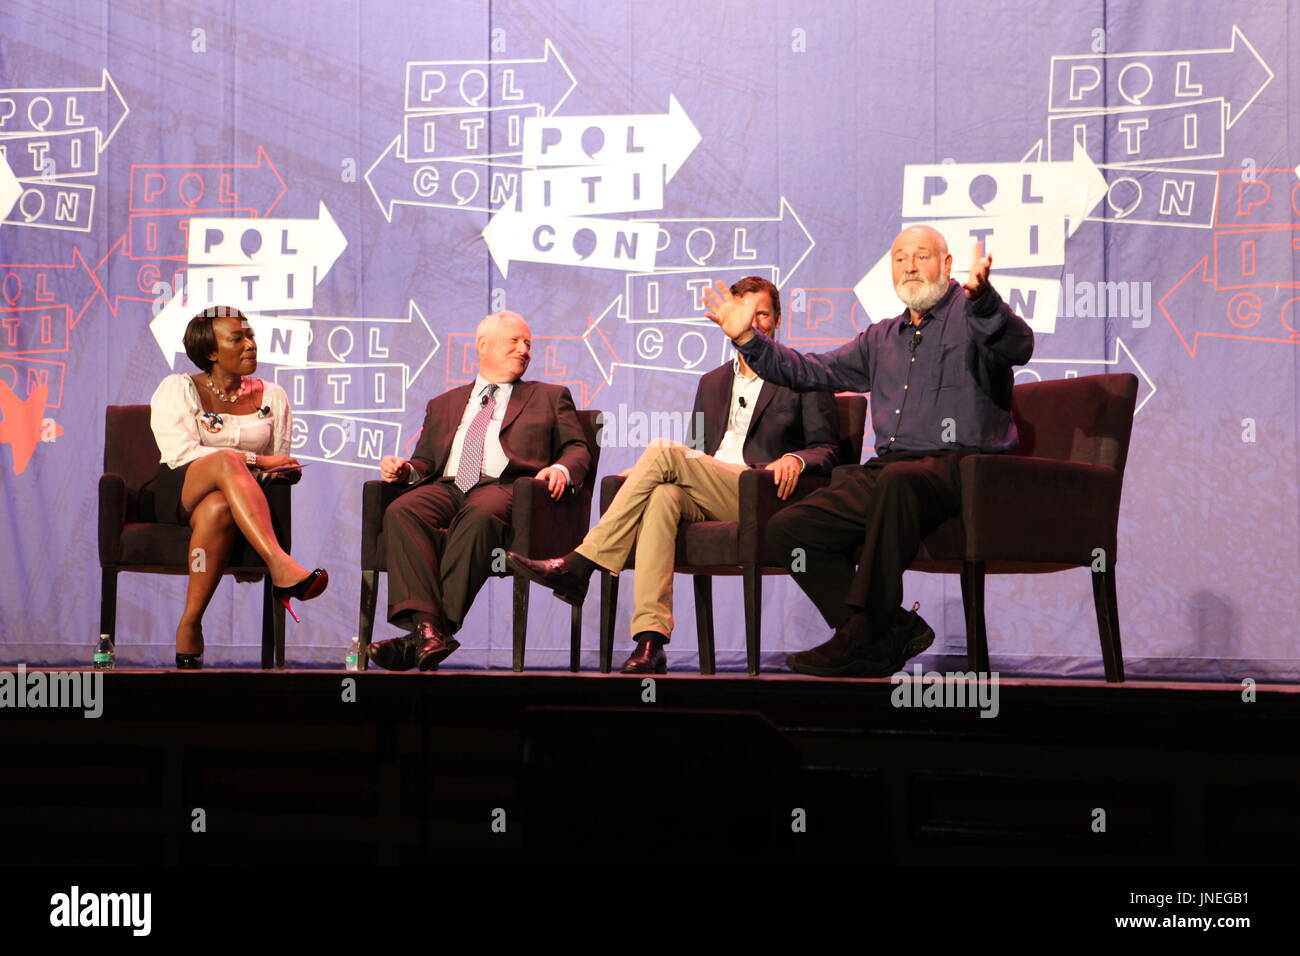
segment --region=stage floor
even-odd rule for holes
[[[977,688],[870,680],[685,673],[662,675],[451,670],[437,673],[216,670],[117,670],[103,674],[99,717],[87,719],[80,710],[2,705],[0,722],[7,786],[0,789],[0,819],[20,824],[0,842],[4,862],[252,863],[257,862],[478,865],[621,859],[627,822],[653,809],[655,845],[677,863],[762,860],[796,863],[1045,863],[1150,864],[1292,862],[1300,853],[1300,686],[1240,684],[1003,678]]]

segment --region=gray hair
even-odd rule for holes
[[[485,316],[476,327],[475,339],[491,334],[503,321],[514,320],[526,325],[524,318],[518,313],[511,311],[501,311]]]

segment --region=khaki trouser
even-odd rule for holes
[[[739,476],[747,467],[725,463],[686,446],[670,441],[657,441],[647,447],[599,523],[587,535],[575,551],[615,574],[624,568],[635,547],[634,610],[631,632],[655,631],[668,636],[673,630],[672,591],[678,523],[704,520],[738,521]]]

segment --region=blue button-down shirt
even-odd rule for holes
[[[950,280],[948,292],[917,326],[912,324],[908,313],[875,324],[838,350],[819,354],[801,354],[758,333],[739,350],[763,379],[801,391],[842,391],[869,392],[877,453],[971,447],[987,452],[1013,451],[1019,441],[1011,414],[1012,366],[1027,363],[1033,352],[1033,334],[1025,321],[1010,310],[990,285],[977,299],[967,299],[957,282]]]

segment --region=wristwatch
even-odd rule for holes
[[[252,452],[245,452],[244,457],[246,464],[251,468],[257,466],[257,455]]]

